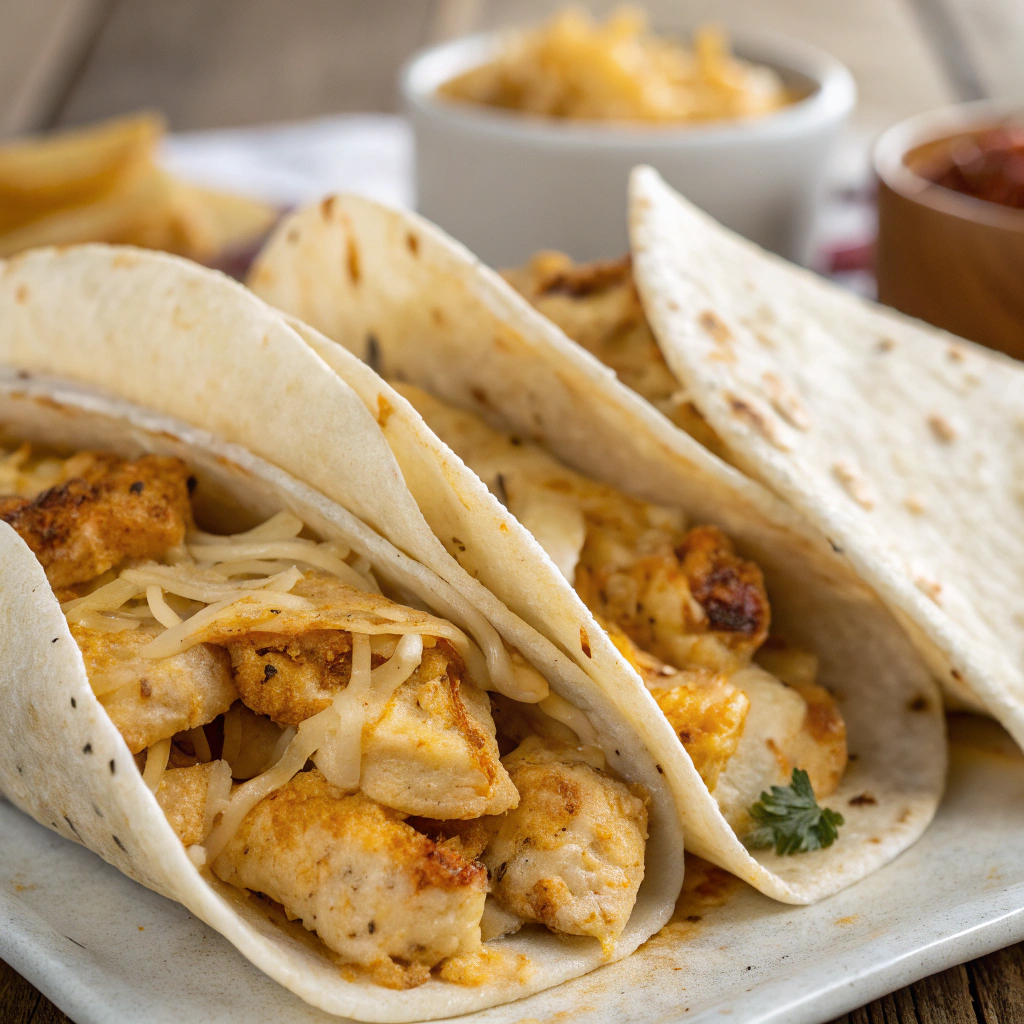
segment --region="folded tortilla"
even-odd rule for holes
[[[656,753],[681,807],[687,848],[737,874],[774,898],[799,904],[826,896],[882,865],[912,843],[927,826],[942,791],[945,769],[944,722],[936,688],[923,662],[894,619],[844,561],[783,504],[682,433],[522,300],[505,282],[424,220],[353,197],[336,196],[296,214],[283,224],[254,265],[249,287],[297,319],[289,321],[378,415],[378,421],[427,520],[448,550],[512,608],[603,682],[639,704],[635,670],[624,654],[628,647],[596,624],[577,634],[589,611],[564,574],[524,572],[526,551],[536,565],[540,552],[502,503],[503,471],[491,457],[535,441],[535,458],[554,461],[552,493],[604,486],[623,501],[656,503],[650,514],[684,518],[689,525],[718,527],[745,557],[763,570],[776,633],[820,660],[820,677],[832,689],[843,717],[852,759],[826,803],[846,820],[830,847],[791,856],[747,849],[675,733]],[[428,396],[401,385],[455,452],[430,435],[411,403],[383,385],[368,367],[353,365],[353,352],[388,378],[423,388]],[[461,551],[467,510],[481,513],[471,521],[487,561]],[[545,612],[549,590],[574,614],[567,622]],[[469,482],[458,454],[487,478]],[[550,542],[548,563],[566,565]],[[463,411],[431,405],[430,394]]]
[[[89,246],[29,253],[0,266],[0,414],[5,448],[29,442],[0,465],[6,496],[0,504],[0,615],[1,791],[21,809],[202,918],[272,978],[327,1012],[369,1021],[428,1020],[497,1005],[562,982],[631,952],[668,920],[682,881],[682,835],[675,800],[656,754],[666,731],[652,704],[627,700],[620,685],[604,687],[465,572],[430,532],[375,421],[357,395],[268,307],[229,279],[164,254]],[[477,552],[479,510],[463,509],[466,553]],[[527,550],[521,561],[541,577],[549,568]],[[346,888],[346,865],[362,873],[363,884]],[[307,691],[310,671],[335,683]],[[150,532],[163,537],[156,554],[142,542]],[[296,479],[298,471],[327,484],[319,490]],[[479,946],[480,925],[497,937]],[[555,606],[562,627],[573,610]],[[154,668],[139,677],[139,658]]]
[[[821,531],[908,626],[947,695],[958,705],[989,712],[1024,744],[1024,598],[1019,583],[1024,561],[1024,504],[1022,500],[1021,412],[1024,407],[1024,368],[1020,363],[867,301],[763,251],[725,229],[678,196],[650,168],[638,168],[631,182],[631,226],[635,277],[648,318],[668,364],[723,443],[730,461],[780,495]]]

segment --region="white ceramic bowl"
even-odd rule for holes
[[[856,99],[853,77],[836,58],[805,44],[774,37],[734,35],[739,56],[772,67],[807,98],[763,118],[687,126],[611,125],[544,119],[437,97],[436,88],[448,79],[491,58],[501,45],[501,34],[493,33],[463,38],[431,48],[414,57],[402,72],[401,88],[415,136],[417,208],[493,266],[518,265],[540,248],[560,249],[579,259],[610,258],[628,249],[626,195],[629,171],[638,164],[651,164],[677,189],[720,221],[762,245],[798,262],[806,261],[812,219],[832,147]]]

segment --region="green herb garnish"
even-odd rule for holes
[[[844,824],[843,815],[828,808],[822,808],[817,804],[806,770],[794,768],[790,785],[784,787],[772,786],[772,793],[762,792],[759,801],[748,810],[755,823],[755,828],[745,837],[744,844],[753,849],[765,849],[774,846],[777,855],[790,855],[829,847],[838,837],[838,827]]]

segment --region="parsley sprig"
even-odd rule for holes
[[[790,855],[829,847],[838,837],[838,827],[845,823],[841,813],[818,806],[806,770],[794,768],[790,785],[784,787],[772,786],[772,793],[762,792],[759,801],[748,810],[756,826],[745,838],[745,844],[751,849],[765,849],[774,846],[777,855]]]

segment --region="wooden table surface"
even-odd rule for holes
[[[395,109],[395,71],[409,54],[422,45],[470,31],[540,17],[562,5],[558,0],[0,0],[0,137],[67,126],[146,106],[165,111],[174,130],[187,130],[290,119],[342,111]],[[858,79],[860,102],[854,125],[863,139],[910,113],[950,102],[987,96],[1024,102],[1024,0],[647,0],[645,5],[661,25],[683,27],[709,19],[788,34],[821,45],[845,61]],[[1014,1024],[1024,1021],[1024,948],[1021,944],[925,979],[841,1018],[843,1024]],[[0,962],[0,1024],[56,1024],[69,1019],[7,965]],[[588,3],[599,11],[614,3]]]

